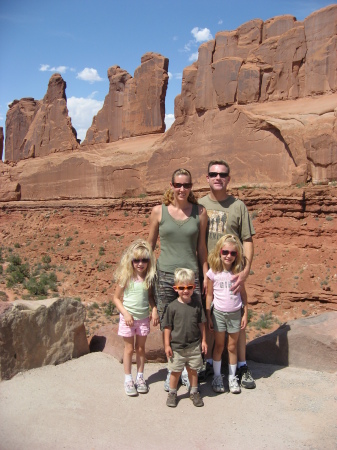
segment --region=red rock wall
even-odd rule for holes
[[[337,4],[313,13],[301,23],[292,16],[276,17],[265,22],[257,19],[242,25],[237,30],[218,32],[215,39],[200,46],[198,61],[184,70],[181,93],[175,100],[175,123],[158,147],[158,153],[154,155],[157,164],[159,159],[169,159],[168,152],[178,153],[174,161],[187,159],[191,164],[191,168],[199,174],[198,167],[191,158],[226,158],[245,182],[277,182],[294,183],[310,181],[319,184],[337,179],[337,133],[336,114],[337,98],[335,93],[337,89]],[[153,163],[149,161],[149,174],[153,176]]]
[[[82,146],[95,144],[114,142],[120,139],[154,133],[161,133],[165,131],[165,98],[168,81],[168,59],[156,53],[146,53],[141,59],[141,65],[135,71],[134,78],[118,66],[113,66],[108,69],[109,87],[109,92],[105,99],[103,107],[94,118],[92,125],[88,130]]]
[[[3,127],[0,127],[0,160],[2,160],[3,150],[3,143],[4,139],[3,132]]]

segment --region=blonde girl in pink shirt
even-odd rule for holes
[[[214,377],[212,383],[213,390],[218,393],[225,392],[221,371],[221,358],[225,345],[225,339],[226,331],[228,334],[228,355],[229,363],[228,367],[229,371],[228,382],[230,392],[236,394],[241,392],[236,372],[237,366],[237,346],[240,330],[246,327],[248,319],[247,296],[244,284],[239,294],[235,294],[231,291],[232,281],[231,283],[232,275],[241,272],[243,268],[244,261],[242,244],[236,236],[228,234],[221,237],[209,255],[208,260],[210,269],[207,273],[207,284],[206,313],[209,330],[214,333],[215,339],[213,354],[213,359]]]

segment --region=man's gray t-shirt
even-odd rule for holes
[[[162,328],[171,327],[171,343],[170,343],[172,350],[178,351],[196,345],[200,340],[201,336],[199,324],[207,321],[202,306],[200,302],[192,299],[190,303],[181,303],[177,299],[168,305],[162,324]]]
[[[209,253],[213,249],[217,241],[225,234],[235,234],[242,242],[252,237],[255,233],[247,208],[243,202],[231,195],[225,200],[220,202],[212,200],[208,194],[197,201],[206,208],[208,217],[208,227],[207,231],[208,239],[207,245]]]

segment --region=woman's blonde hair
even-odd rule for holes
[[[167,206],[174,203],[174,194],[173,190],[170,188],[164,192],[163,199],[163,203]],[[181,175],[189,176],[191,184],[192,182],[192,178],[191,174],[188,170],[183,168],[179,168],[173,172],[171,181],[172,185],[175,181],[175,177]],[[188,197],[188,202],[197,204],[198,202],[192,190],[191,190]]]
[[[231,270],[234,274],[239,272],[243,270],[244,265],[244,261],[243,248],[241,243],[239,239],[234,235],[226,234],[220,238],[211,252],[209,253],[208,260],[209,265],[213,272],[218,273],[224,270],[220,252],[222,248],[226,243],[230,243],[236,245],[237,254],[233,263]]]
[[[133,259],[149,259],[147,270],[144,282],[147,288],[149,289],[153,282],[156,273],[156,269],[155,258],[151,247],[149,243],[142,239],[138,239],[131,244],[124,252],[115,273],[115,279],[118,284],[124,288],[128,287],[134,276]]]

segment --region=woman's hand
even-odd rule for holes
[[[151,317],[153,325],[156,326],[159,324],[159,316],[157,311],[157,307],[154,307],[152,310]]]

